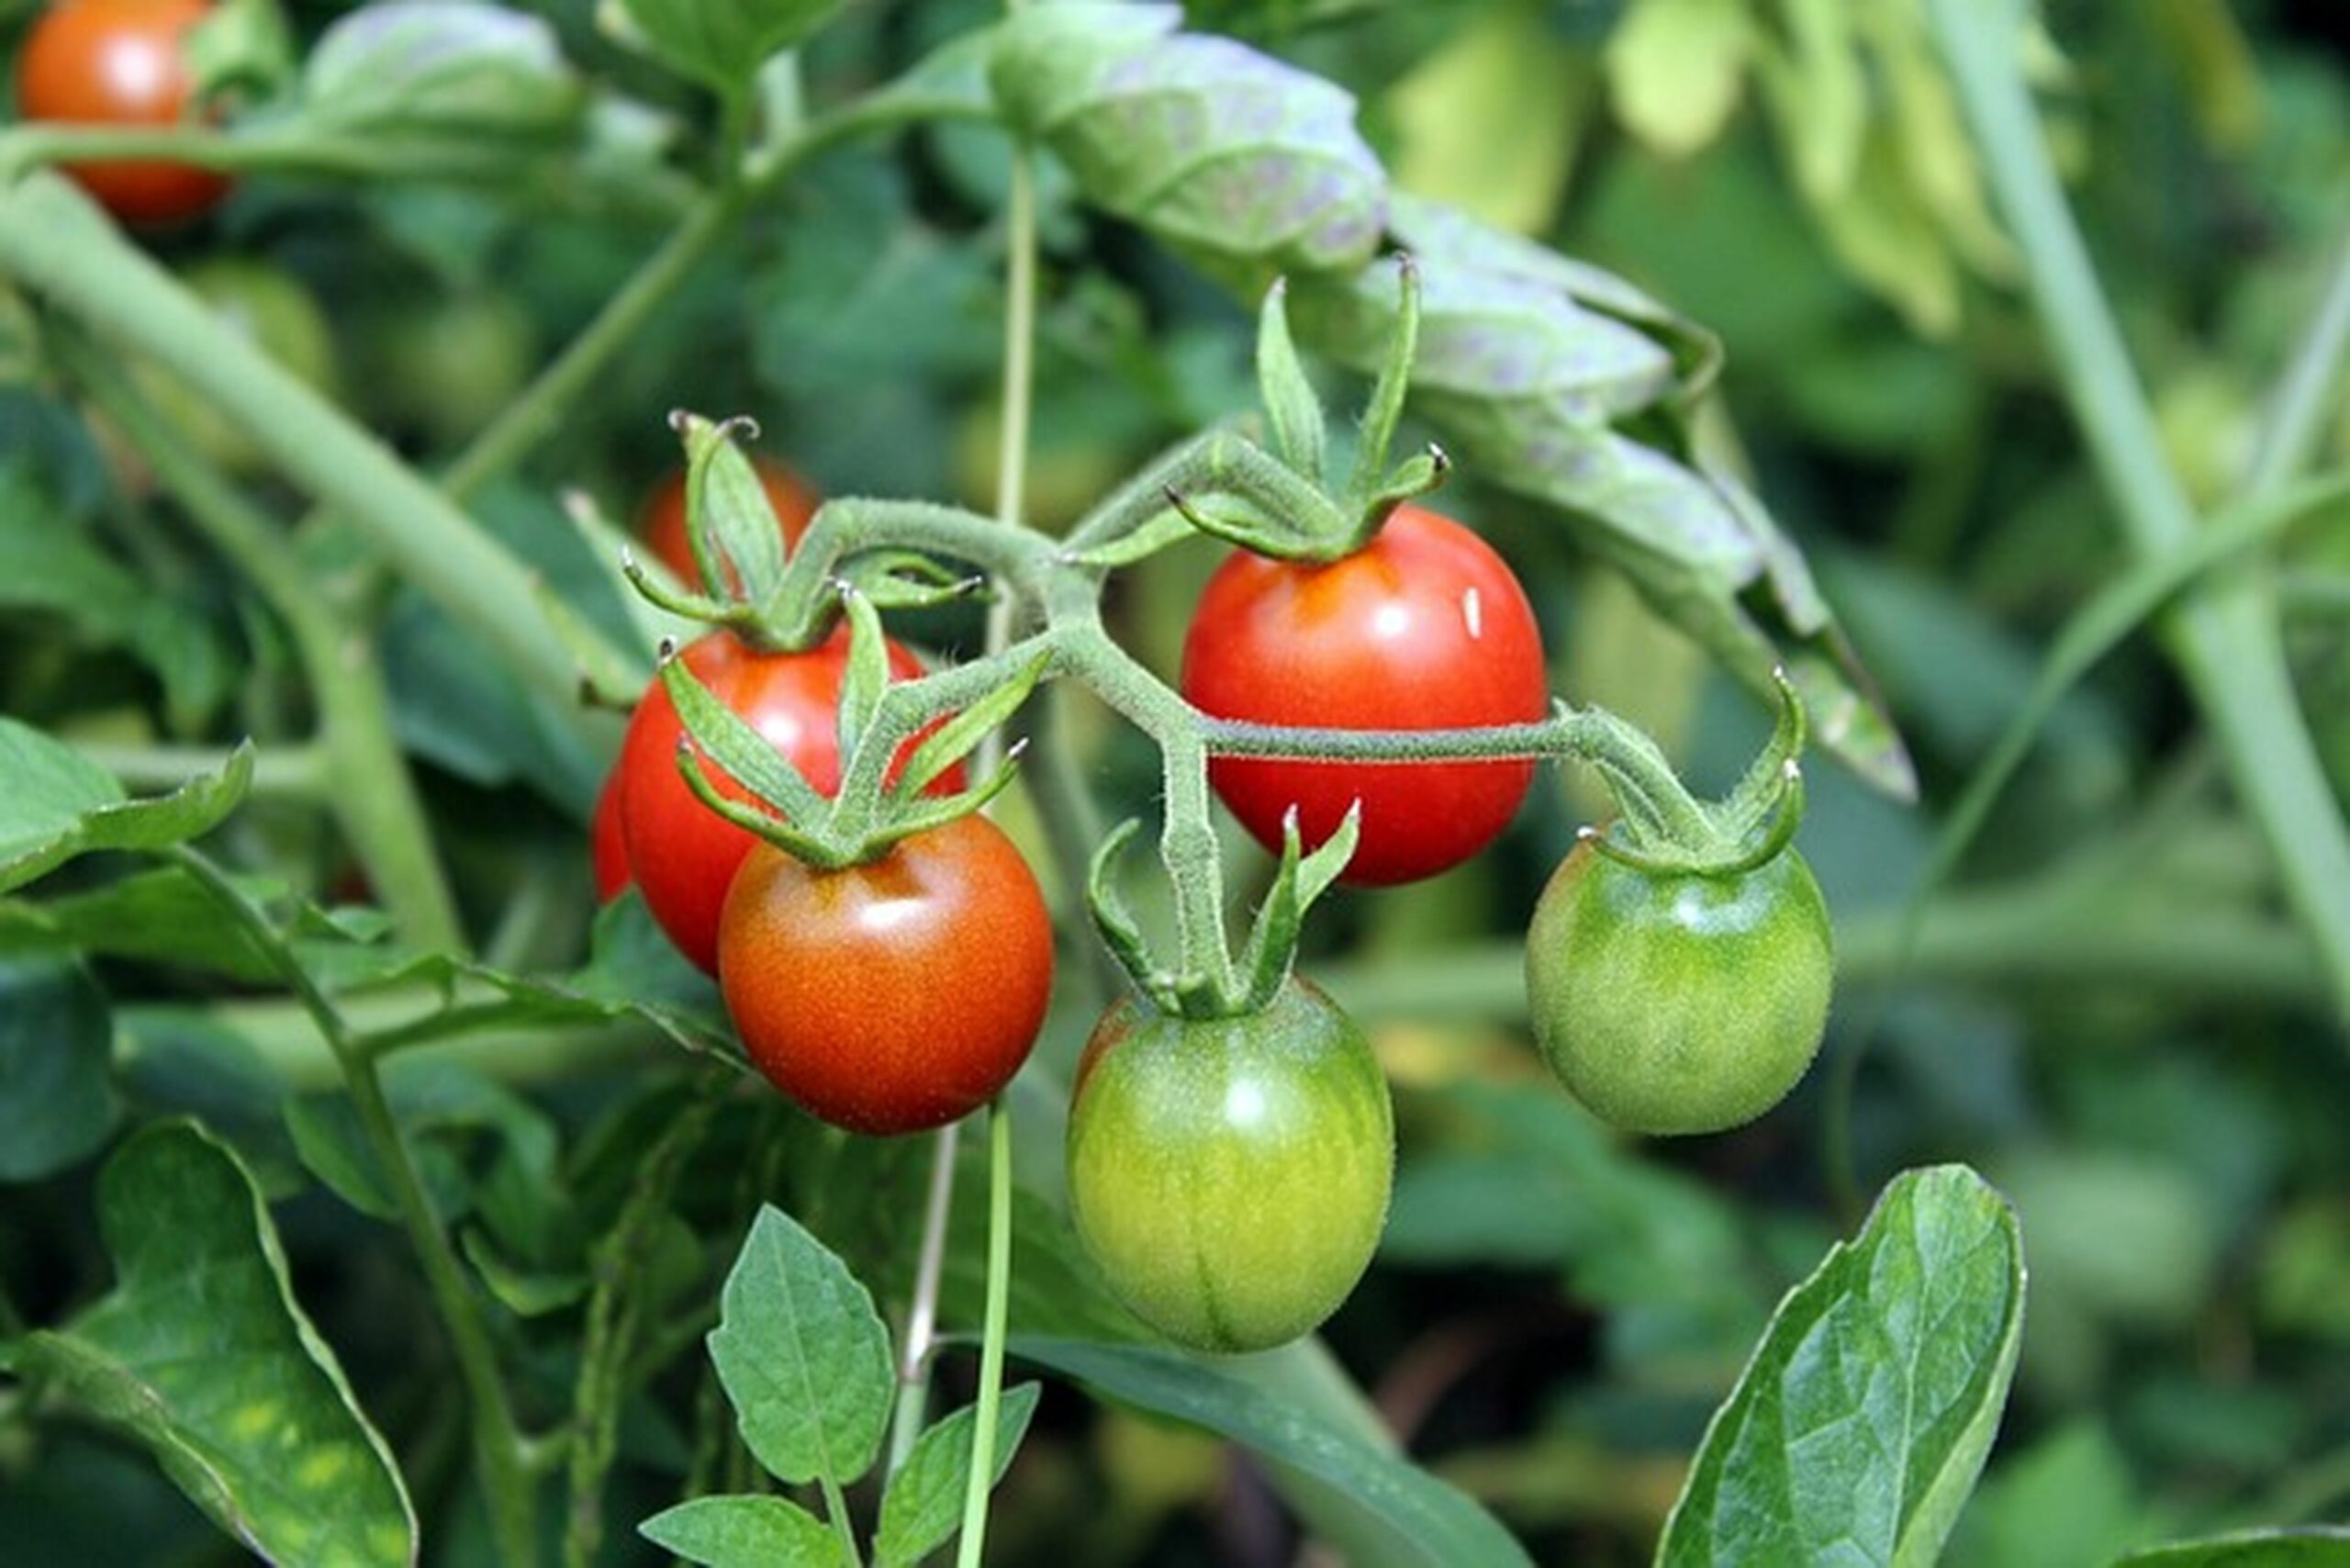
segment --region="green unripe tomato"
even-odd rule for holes
[[[1550,1066],[1572,1092],[1600,1117],[1628,1130],[1662,1136],[1716,1132],[1748,1122],[1782,1101],[1807,1070],[1822,1039],[1831,988],[1833,949],[1824,901],[1807,866],[1792,848],[1753,870],[1727,876],[1652,873],[1617,861],[1584,843],[1563,861],[1539,899],[1528,937],[1527,979],[1534,1034]]]
[[[1078,1231],[1113,1291],[1137,1316],[1180,1344],[1227,1353],[1272,1347],[1312,1330],[1343,1303],[1368,1266],[1383,1227],[1393,1182],[1394,1123],[1387,1084],[1361,1030],[1315,987],[1293,979],[1262,1013],[1217,1020],[1182,1020],[1131,998],[1113,1006],[1096,1027],[1078,1068],[1067,1148],[1069,1194]]]

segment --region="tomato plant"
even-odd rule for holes
[[[755,848],[735,877],[722,910],[718,949],[722,992],[751,1060],[783,1092],[816,1116],[857,1132],[888,1135],[919,1131],[958,1119],[990,1100],[1024,1061],[1042,1025],[1052,985],[1053,938],[1050,916],[1034,876],[1011,839],[983,816],[968,815],[901,841],[878,860],[837,869],[815,869],[769,846]]]
[[[686,585],[698,585],[699,578],[687,525],[685,471],[677,468],[664,477],[646,497],[638,516],[638,531],[652,554]],[[753,454],[753,466],[776,517],[787,551],[804,534],[821,499],[811,487],[784,464],[764,454]]]
[[[755,842],[752,834],[709,811],[693,794],[678,772],[677,749],[684,727],[668,695],[655,680],[632,715],[617,766],[621,835],[629,866],[655,917],[683,954],[708,973],[718,973],[721,915],[730,882]],[[838,788],[840,759],[835,714],[847,655],[847,633],[843,629],[806,652],[762,653],[725,632],[697,639],[678,655],[701,682],[786,756],[817,790],[829,793]],[[922,673],[912,653],[892,643],[889,667],[901,679]],[[933,783],[941,793],[960,786],[959,767]],[[721,789],[741,799],[740,788],[720,778]]]
[[[182,53],[184,35],[211,11],[211,0],[57,0],[33,23],[17,63],[17,104],[25,118],[122,126],[169,126],[184,119],[195,84]],[[118,217],[133,223],[160,224],[187,219],[208,210],[225,196],[231,182],[222,174],[185,163],[151,160],[112,160],[68,165],[69,172]]]
[[[1522,587],[1503,559],[1469,529],[1429,510],[1404,504],[1360,551],[1330,563],[1290,562],[1238,551],[1212,577],[1186,632],[1181,681],[1183,695],[1211,715],[1288,725],[1406,731],[1539,722],[1550,709],[1539,630]],[[1259,843],[1278,848],[1285,812],[1294,803],[1306,846],[1326,840],[1359,797],[1362,805],[1360,842],[1341,879],[1360,885],[1387,885],[1426,878],[1472,857],[1505,827],[1529,786],[1535,767],[1530,758],[1423,763],[1325,762],[1218,756],[1210,766],[1216,792]]]
[[[1140,1317],[1181,1344],[1225,1352],[1263,1349],[1304,1334],[1337,1309],[1367,1269],[1384,1223],[1393,1173],[1393,1116],[1386,1082],[1360,1029],[1317,988],[1293,978],[1261,1012],[1210,1020],[1184,1020],[1131,998],[1112,1007],[1091,1034],[1077,1071],[1066,1149],[1071,1212],[1080,1234],[1116,1295]]]
[[[1750,1121],[1780,1102],[1802,1076],[1818,1050],[1825,1026],[1833,966],[1830,928],[1819,888],[1798,853],[1789,848],[1755,868],[1725,875],[1658,872],[1624,863],[1585,841],[1561,864],[1539,901],[1526,943],[1527,982],[1534,1032],[1546,1060],[1575,1096],[1607,1121],[1632,1131],[1665,1135],[1716,1132]]]

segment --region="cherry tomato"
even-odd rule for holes
[[[210,11],[212,0],[57,0],[32,26],[17,63],[17,106],[24,118],[119,126],[169,126],[182,121],[195,85],[182,55],[183,36]],[[160,224],[184,220],[207,211],[224,198],[231,182],[223,174],[180,162],[125,160],[67,165],[66,170],[117,217],[132,223]]]
[[[621,773],[617,769],[608,778],[597,800],[590,822],[590,845],[593,873],[599,902],[609,902],[620,895],[632,879],[621,815]]]
[[[1383,1226],[1393,1182],[1393,1134],[1391,1095],[1361,1030],[1315,986],[1293,979],[1262,1013],[1216,1020],[1182,1020],[1131,998],[1112,1007],[1094,1030],[1078,1068],[1066,1149],[1071,1212],[1079,1233],[1114,1294],[1142,1319],[1181,1344],[1232,1352],[1270,1347],[1312,1330],[1345,1300],[1368,1266]]]
[[[1550,706],[1539,631],[1523,589],[1505,563],[1473,532],[1435,512],[1401,506],[1364,549],[1333,563],[1286,562],[1238,552],[1213,576],[1187,631],[1180,683],[1184,696],[1210,715],[1285,725],[1406,731],[1541,721]],[[1285,811],[1295,802],[1303,841],[1309,849],[1334,832],[1357,797],[1363,802],[1359,847],[1342,879],[1359,885],[1387,885],[1427,877],[1469,858],[1502,831],[1524,797],[1535,771],[1532,759],[1402,764],[1215,757],[1209,777],[1225,803],[1259,842],[1278,850]]]
[[[1528,936],[1527,975],[1533,1029],[1547,1061],[1571,1092],[1603,1119],[1631,1131],[1664,1135],[1717,1132],[1753,1119],[1781,1101],[1807,1070],[1823,1036],[1832,981],[1832,942],[1824,900],[1805,861],[1791,848],[1756,869],[1727,876],[1652,873],[1613,859],[1586,843],[1576,847],[1556,871],[1539,902]]]
[[[777,1087],[812,1114],[856,1132],[883,1135],[918,1131],[955,1121],[991,1099],[1025,1060],[1045,1019],[1054,966],[1051,920],[1035,878],[1013,842],[989,820],[974,814],[906,839],[878,862],[820,871],[766,844],[754,849],[732,884],[721,922],[719,972],[723,996],[752,1060]]]
[[[683,582],[692,586],[700,582],[687,528],[685,472],[681,469],[667,475],[648,497],[640,513],[639,531],[652,554]],[[811,487],[783,464],[756,454],[751,461],[777,517],[787,550],[795,545],[806,531],[821,499]]]
[[[621,777],[620,813],[628,864],[655,919],[684,955],[707,972],[717,974],[721,913],[729,884],[756,839],[703,805],[679,775],[677,750],[684,725],[657,678],[634,711],[617,767]],[[701,637],[681,651],[688,668],[730,709],[745,719],[795,764],[812,787],[828,795],[838,789],[840,764],[835,712],[847,655],[847,632],[844,626],[823,644],[803,653],[759,653],[725,632]],[[923,672],[912,654],[892,642],[889,660],[894,677],[910,679]],[[932,784],[934,793],[960,789],[964,774],[958,767]],[[745,798],[738,787],[712,769],[713,780],[732,797]]]

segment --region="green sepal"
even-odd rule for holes
[[[842,569],[840,579],[865,596],[879,610],[927,609],[980,598],[989,585],[985,575],[957,572],[926,555],[912,551],[880,551],[863,554]]]
[[[1360,801],[1357,800],[1332,835],[1309,855],[1302,856],[1296,808],[1292,805],[1284,816],[1282,854],[1273,881],[1255,917],[1240,964],[1243,991],[1222,1010],[1224,1015],[1259,1012],[1267,1006],[1289,978],[1304,914],[1313,903],[1334,883],[1352,857],[1360,837]]]
[[[662,663],[659,676],[686,731],[677,756],[680,774],[698,799],[730,821],[812,863],[829,863],[836,858],[809,831],[830,814],[830,802],[758,731],[712,695],[673,652]],[[705,759],[771,809],[774,814],[721,794],[705,771]]]
[[[1096,848],[1089,867],[1086,892],[1089,911],[1104,945],[1143,993],[1167,1012],[1177,1012],[1173,977],[1155,965],[1138,924],[1117,885],[1114,868],[1119,855],[1141,828],[1140,819],[1129,818],[1113,827]]]
[[[1096,546],[1071,553],[1066,558],[1074,565],[1112,571],[1130,566],[1203,531],[1201,527],[1185,510],[1169,503],[1171,508],[1143,526]]]
[[[961,710],[923,737],[909,756],[888,791],[894,800],[912,800],[953,766],[974,750],[985,735],[1006,722],[1032,694],[1051,663],[1051,652],[1044,650],[1015,670],[1009,678]]]
[[[980,812],[1006,789],[1016,775],[1017,763],[1027,747],[1024,739],[1009,746],[1001,764],[978,784],[949,796],[921,800],[912,806],[895,810],[861,836],[856,859],[874,859],[898,843]]]
[[[687,456],[686,512],[688,536],[704,591],[722,603],[761,603],[775,590],[786,565],[780,522],[751,462],[734,443],[737,433],[755,439],[756,424],[741,417],[717,422],[682,410],[671,418],[683,441]]]
[[[1397,260],[1399,300],[1397,319],[1361,422],[1361,438],[1347,492],[1352,498],[1367,500],[1388,487],[1382,473],[1404,408],[1418,338],[1420,292],[1417,267],[1408,253],[1399,253]]]
[[[839,595],[850,629],[847,652],[836,708],[835,721],[838,755],[844,761],[843,778],[852,776],[850,760],[875,729],[890,680],[887,637],[875,607],[866,596],[843,584]]]
[[[1741,842],[1770,827],[1774,819],[1785,814],[1791,768],[1795,768],[1807,739],[1807,711],[1784,666],[1773,669],[1771,678],[1779,696],[1780,709],[1773,734],[1736,787],[1725,797],[1718,811],[1725,832]],[[1792,782],[1799,796],[1796,814],[1799,816],[1800,770],[1793,775]]]
[[[1286,282],[1278,278],[1267,292],[1260,313],[1256,355],[1258,375],[1278,454],[1299,476],[1318,486],[1326,482],[1326,443],[1324,411],[1297,353],[1289,328],[1284,305]]]
[[[1317,485],[1292,472],[1284,463],[1250,443],[1238,442],[1228,453],[1235,466],[1253,470],[1248,476],[1253,491],[1275,498],[1270,518],[1213,515],[1171,488],[1164,492],[1167,503],[1196,529],[1258,554],[1285,559],[1334,561],[1358,547],[1353,536],[1355,520]]]

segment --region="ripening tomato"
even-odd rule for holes
[[[616,768],[600,790],[592,813],[590,826],[591,864],[599,902],[610,902],[622,891],[632,879],[620,812],[621,773]]]
[[[1332,563],[1289,562],[1237,552],[1212,577],[1187,631],[1181,678],[1182,695],[1209,715],[1281,725],[1419,731],[1536,722],[1548,716],[1550,696],[1539,628],[1524,591],[1507,565],[1472,532],[1434,512],[1405,504],[1360,551]],[[1362,802],[1360,846],[1341,879],[1359,885],[1385,885],[1422,879],[1468,859],[1501,832],[1524,797],[1535,771],[1532,759],[1377,764],[1216,756],[1209,777],[1223,801],[1262,844],[1279,849],[1285,812],[1294,802],[1307,849],[1330,836],[1358,797]]]
[[[212,0],[58,0],[32,25],[17,62],[17,108],[26,119],[119,126],[170,126],[182,120],[196,85],[182,53],[184,35],[210,12]],[[147,160],[118,160],[64,166],[97,200],[127,223],[161,224],[192,218],[219,203],[230,186],[228,176],[185,163]]]
[[[989,1102],[1019,1070],[1036,1040],[1048,1003],[1054,959],[1051,920],[1035,879],[1016,847],[996,825],[976,813],[904,839],[876,862],[832,870],[813,869],[772,846],[755,846],[733,881],[720,924],[719,973],[723,997],[751,1059],[781,1092],[821,1119],[860,1133],[891,1136],[944,1126]]]
[[[686,516],[686,473],[680,468],[666,476],[648,497],[640,513],[639,531],[651,553],[685,584],[699,586],[700,577],[692,554]],[[753,465],[777,517],[787,552],[796,544],[807,528],[821,500],[814,489],[786,465],[763,454],[752,454]]]
[[[682,953],[708,973],[717,973],[721,913],[730,882],[756,839],[704,806],[681,777],[677,753],[684,724],[657,677],[632,716],[620,759],[621,819],[627,862],[654,916]],[[698,639],[680,653],[689,669],[723,704],[747,721],[792,762],[813,788],[828,795],[838,790],[840,770],[836,715],[849,635],[845,625],[817,647],[800,653],[761,653],[724,631]],[[923,667],[909,651],[892,642],[888,658],[894,678],[918,678]],[[960,789],[964,772],[957,767],[932,783],[933,793]],[[734,799],[748,797],[713,767],[712,780]]]
[[[1182,1020],[1134,998],[1116,1003],[1096,1026],[1078,1067],[1066,1148],[1070,1212],[1079,1233],[1113,1293],[1143,1320],[1191,1348],[1226,1352],[1267,1349],[1311,1330],[1339,1306],[1366,1271],[1384,1225],[1393,1180],[1394,1137],[1390,1092],[1363,1032],[1315,986],[1293,978],[1262,1012],[1215,1020]]]
[[[1546,1059],[1569,1090],[1601,1118],[1628,1130],[1658,1135],[1710,1133],[1740,1126],[1778,1104],[1807,1070],[1822,1040],[1832,986],[1832,940],[1824,899],[1804,859],[1791,848],[1753,869],[1724,875],[1656,872],[1625,864],[1583,843],[1563,861],[1539,900],[1527,941],[1527,978],[1532,1026]]]

